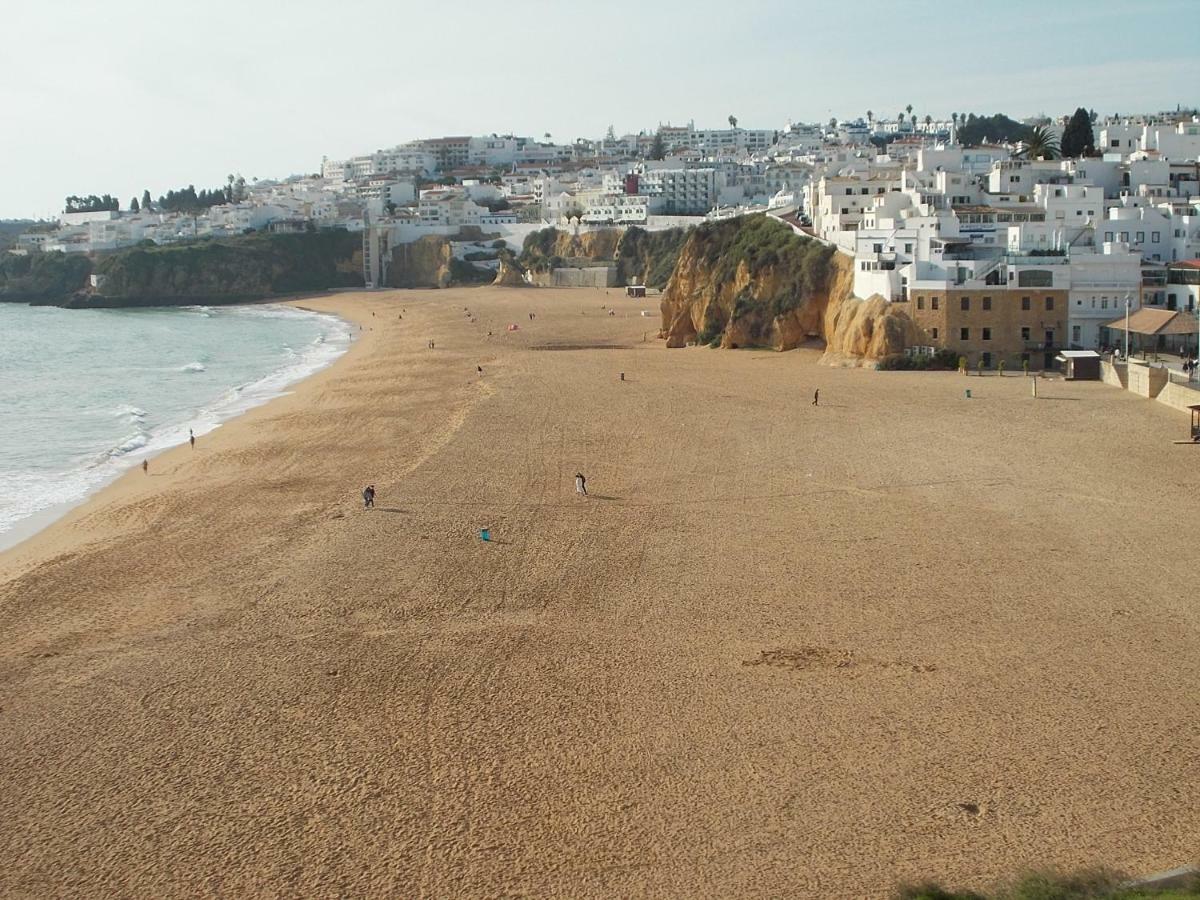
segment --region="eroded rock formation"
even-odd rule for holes
[[[449,286],[452,279],[450,268],[452,253],[449,238],[437,235],[426,235],[413,242],[398,245],[393,248],[391,263],[388,269],[388,285],[392,287],[409,288],[435,287],[442,288]]]
[[[788,227],[772,220],[722,222],[718,228],[751,228],[753,233],[724,235],[717,246],[698,229],[684,247],[661,301],[662,333],[668,347],[682,347],[695,341],[727,348],[758,346],[787,351],[815,338],[824,342],[827,350],[821,362],[834,365],[859,365],[873,362],[921,342],[918,329],[905,313],[879,296],[864,300],[852,297],[853,260],[790,235],[785,240],[776,229]],[[760,252],[755,248],[758,231],[771,248]],[[734,263],[729,257],[730,252],[745,255]]]
[[[500,265],[495,278],[492,283],[494,286],[524,287],[528,286],[518,266],[503,255],[500,261]]]

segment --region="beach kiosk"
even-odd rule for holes
[[[1190,430],[1191,440],[1193,443],[1200,444],[1200,405],[1193,405],[1189,407],[1191,419]]]
[[[1096,352],[1088,350],[1062,350],[1056,358],[1063,373],[1065,380],[1099,380],[1101,356]]]
[[[642,298],[646,297],[646,289],[645,285],[630,285],[626,287],[627,297],[634,298]]]

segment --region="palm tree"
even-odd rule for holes
[[[874,115],[873,110],[867,110],[867,117],[869,125],[873,125]]]
[[[1036,126],[1031,128],[1029,134],[1022,142],[1023,146],[1017,155],[1023,158],[1032,160],[1041,159],[1056,159],[1060,152],[1058,142],[1054,135],[1045,126]]]
[[[916,130],[916,126],[918,119],[916,114],[911,114],[910,119],[914,133]]]
[[[952,112],[952,120],[955,127],[957,127],[958,122],[959,118],[959,114],[956,112]]]
[[[929,131],[932,123],[932,115],[926,114],[923,121],[926,127],[926,131]]]
[[[728,118],[728,123],[732,129],[736,129],[738,120],[736,116],[730,115]]]
[[[909,105],[906,105],[905,109],[908,114],[912,113],[913,108],[912,104],[907,104]]]

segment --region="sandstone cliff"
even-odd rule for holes
[[[395,246],[392,250],[391,262],[388,268],[387,279],[388,286],[403,288],[448,287],[452,280],[450,267],[452,256],[450,242],[446,237],[437,235],[426,235],[413,242]]]
[[[616,266],[617,284],[643,283],[651,287],[662,288],[667,284],[687,235],[686,230],[678,228],[649,232],[637,227],[622,229],[600,229],[578,233],[551,228],[534,232],[526,237],[519,262],[525,269],[540,273],[556,268],[601,262]]]
[[[798,237],[787,226],[763,215],[702,226],[694,231],[683,248],[661,302],[662,334],[669,347],[681,347],[693,341],[725,348],[764,346],[779,350],[793,349],[811,338],[826,342],[825,363],[846,365],[878,360],[919,342],[917,328],[907,316],[879,297],[863,300],[852,297],[853,261],[816,242]]]
[[[500,265],[492,284],[496,286],[523,287],[527,285],[518,266],[506,255],[502,255],[500,259]]]

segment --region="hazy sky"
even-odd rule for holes
[[[552,134],[556,140],[654,128],[661,121],[719,128],[734,113],[743,127],[781,127],[789,118],[804,121],[896,112],[910,102],[919,116],[960,112],[1068,113],[1081,105],[1106,114],[1200,104],[1200,0],[1014,0],[993,4],[866,0],[837,3],[812,0],[607,0],[585,3],[562,0],[418,2],[410,0],[43,0],[3,4],[0,61],[0,217],[56,215],[66,194],[113,193],[124,204],[147,187],[155,197],[174,186],[217,186],[229,172],[264,178],[317,170],[323,155],[338,158],[424,136],[501,132]]]

